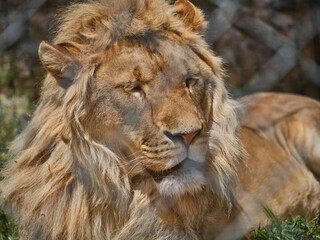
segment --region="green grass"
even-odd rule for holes
[[[15,223],[4,214],[3,211],[0,211],[0,240],[17,240],[19,239],[18,234],[18,225]]]
[[[19,109],[15,103],[12,99],[8,99],[4,94],[0,94],[0,155],[0,168],[2,168],[7,160],[7,156],[8,150],[7,148],[10,143],[22,128],[25,123],[23,116],[23,112],[27,111],[28,105],[23,109]],[[17,224],[12,221],[9,217],[5,215],[4,211],[0,208],[0,240],[19,240],[18,233],[18,228]]]
[[[259,228],[253,231],[252,231],[250,239],[253,240],[320,240],[320,214],[314,218],[307,217],[303,214],[300,216],[293,216],[283,221],[279,221],[275,215],[274,215],[270,209],[265,208],[266,213],[272,223],[268,226],[263,228]]]
[[[31,108],[31,105],[27,98],[22,97],[10,98],[3,94],[0,94],[0,153],[0,168],[2,167],[7,158],[8,146],[15,137],[24,127],[27,123],[27,118],[25,113]]]

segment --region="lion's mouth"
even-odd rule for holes
[[[145,169],[149,172],[149,173],[154,179],[156,182],[160,182],[162,180],[166,177],[170,175],[175,174],[182,166],[182,162],[177,165],[169,169],[168,169],[161,171],[154,171],[148,168]]]
[[[171,175],[177,175],[180,170],[185,169],[199,168],[202,165],[188,158],[187,158],[175,166],[169,169],[164,170],[160,171],[154,171],[148,168],[146,168],[146,169],[156,182],[160,182],[165,178]]]

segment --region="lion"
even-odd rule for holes
[[[61,15],[56,35],[52,43],[44,41],[39,45],[39,58],[48,73],[43,82],[39,103],[32,119],[24,131],[13,143],[10,150],[10,160],[2,174],[1,193],[5,205],[19,223],[21,239],[87,239],[161,239],[165,240],[192,239],[236,239],[255,225],[266,223],[261,206],[269,206],[280,218],[302,211],[318,212],[320,204],[320,186],[317,178],[320,173],[319,122],[320,104],[314,100],[294,95],[263,93],[236,100],[230,97],[224,85],[224,72],[221,59],[213,54],[203,36],[207,25],[202,12],[187,0],[177,0],[173,6],[164,0],[99,0],[88,3],[76,3],[67,8]]]

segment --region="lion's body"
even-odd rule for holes
[[[44,42],[39,47],[39,56],[48,74],[43,84],[40,102],[28,127],[15,141],[11,149],[11,160],[3,173],[4,179],[1,183],[1,196],[5,198],[20,224],[21,239],[181,239],[211,239],[219,234],[228,234],[223,229],[239,228],[238,222],[253,211],[249,206],[267,205],[281,216],[302,210],[319,211],[319,183],[313,176],[319,173],[319,120],[316,115],[320,110],[319,103],[308,99],[299,100],[299,104],[295,104],[297,97],[278,95],[256,95],[242,100],[249,108],[244,113],[240,104],[229,98],[224,85],[220,59],[214,56],[201,36],[206,24],[200,11],[187,1],[179,0],[173,7],[164,1],[140,0],[128,0],[114,1],[102,0],[95,3],[74,4],[63,14],[54,45]],[[245,230],[265,219],[257,213],[257,218],[240,227]],[[290,102],[289,107],[277,109],[276,99]],[[272,97],[267,103],[261,96]],[[314,107],[299,111],[312,103]],[[279,189],[274,189],[271,185],[276,184]]]
[[[240,188],[235,195],[247,216],[243,218],[239,216],[233,223],[233,227],[246,221],[246,229],[259,224],[264,225],[268,222],[263,207],[268,206],[276,216],[283,218],[293,215],[303,213],[313,215],[319,213],[320,199],[319,169],[320,165],[320,134],[319,127],[320,105],[318,101],[297,95],[273,93],[259,93],[239,99],[245,108],[240,118],[242,129],[241,139],[248,153],[247,166],[238,168]]]

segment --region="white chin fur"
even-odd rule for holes
[[[159,184],[159,190],[161,195],[172,198],[176,198],[181,196],[186,193],[189,193],[194,194],[199,191],[200,191],[202,187],[205,183],[205,179],[204,175],[200,169],[194,168],[189,168],[183,167],[182,169],[178,169],[180,170],[175,174],[170,175],[161,180]]]

